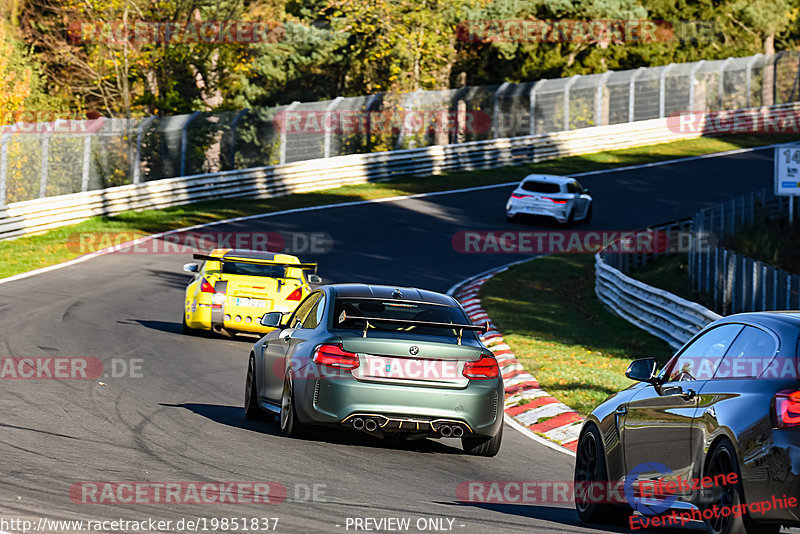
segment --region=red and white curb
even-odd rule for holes
[[[461,304],[474,323],[489,322],[489,331],[481,337],[482,341],[494,354],[499,364],[505,387],[505,415],[535,435],[541,436],[574,453],[576,449],[580,430],[584,417],[543,390],[533,375],[525,371],[487,313],[481,306],[478,294],[482,285],[493,276],[507,269],[507,265],[469,280],[454,288],[451,293]]]

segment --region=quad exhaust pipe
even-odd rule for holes
[[[472,431],[468,425],[462,422],[453,420],[429,420],[369,414],[356,414],[347,418],[343,423],[358,431],[362,431],[372,434],[382,434],[386,432],[427,432],[445,438],[459,438]]]
[[[378,426],[377,422],[374,419],[357,417],[352,420],[352,425],[354,429],[359,430],[363,430],[369,432],[373,432],[377,430]]]
[[[450,437],[459,438],[464,435],[464,430],[461,426],[457,425],[440,425],[438,429],[439,432],[442,437]]]

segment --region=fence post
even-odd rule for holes
[[[665,87],[666,75],[675,65],[674,63],[670,63],[662,69],[660,76],[659,85],[659,118],[664,118],[665,114],[665,100],[666,94]]]
[[[595,97],[595,125],[598,126],[603,125],[603,108],[602,104],[603,100],[603,90],[605,87],[606,81],[613,71],[607,71],[599,76]]]
[[[724,279],[723,282],[722,308],[721,310],[722,314],[727,314],[730,305],[731,299],[730,284],[731,286],[730,269],[730,262],[728,250],[723,248]]]
[[[720,66],[719,74],[718,87],[719,109],[722,110],[724,109],[724,75],[725,69],[733,60],[732,56],[724,60]]]
[[[770,267],[772,272],[773,284],[772,293],[771,308],[777,310],[778,308],[778,280],[780,271],[771,266]]]
[[[498,88],[495,92],[493,96],[493,105],[492,128],[492,138],[496,140],[499,136],[499,98],[506,89],[510,84],[510,82],[503,82]]]
[[[696,74],[705,62],[705,60],[701,60],[697,62],[690,72],[689,95],[689,111],[699,111],[694,109],[695,101],[695,88]]]
[[[331,132],[331,128],[326,127],[323,122],[324,134],[324,147],[323,158],[329,158],[330,156]],[[343,98],[344,97],[338,96],[327,106],[325,112],[326,114],[332,112],[334,109]],[[323,115],[323,121],[326,119]]]
[[[53,131],[47,131],[42,133],[42,147],[41,162],[40,177],[39,198],[44,198],[46,195],[48,172],[49,148],[49,138]],[[57,119],[56,124],[57,126],[58,121]]]
[[[570,129],[569,123],[570,121],[570,111],[569,107],[570,97],[570,89],[573,84],[577,81],[580,75],[574,75],[566,82],[564,90],[564,120],[563,129],[566,131]]]
[[[778,94],[777,89],[778,86],[777,81],[777,69],[778,63],[780,59],[787,51],[781,51],[774,56],[772,64],[773,73],[772,74],[772,105],[778,105],[777,98]]]
[[[714,256],[715,276],[713,294],[714,303],[715,309],[719,310],[719,297],[721,280],[720,277],[720,262],[719,253],[720,247],[715,245],[714,252]]]
[[[280,147],[279,164],[284,164],[286,161],[286,144],[287,138],[286,133],[287,127],[282,127],[280,134]],[[283,111],[286,113],[290,111],[301,103],[298,101],[294,101]]]
[[[628,118],[628,122],[634,122],[635,116],[635,83],[637,79],[646,69],[645,67],[640,67],[633,74],[629,83],[629,101]]]
[[[757,306],[758,294],[761,285],[760,272],[760,262],[757,260],[751,260],[752,264],[751,281],[751,300],[750,311],[759,311]]]
[[[139,184],[141,181],[141,153],[142,139],[144,134],[144,130],[156,119],[156,116],[150,116],[141,122],[141,123],[137,129],[137,136],[135,158],[133,169],[133,173],[132,184]]]
[[[186,175],[185,169],[186,167],[186,156],[188,140],[188,127],[195,118],[203,112],[198,111],[194,111],[189,117],[182,127],[181,138],[180,172],[180,176],[182,177]]]
[[[11,132],[5,132],[0,135],[0,206],[6,206],[6,185],[8,150],[8,144],[10,140]]]
[[[752,57],[750,61],[748,61],[746,69],[746,88],[747,94],[746,101],[746,105],[748,108],[752,107],[752,68],[754,64],[759,58],[763,57],[763,54],[759,53]]]
[[[235,116],[232,122],[231,129],[230,154],[230,159],[231,165],[230,170],[235,170],[236,168],[235,160],[236,148],[236,134],[238,122],[243,116],[247,114],[251,110],[248,108],[239,111]]]
[[[531,136],[536,134],[535,113],[536,94],[542,85],[545,80],[539,79],[533,86],[530,91],[529,96],[529,106],[530,110],[529,127],[529,132]]]
[[[83,166],[81,188],[82,192],[88,191],[89,186],[91,155],[91,143],[93,134],[87,133],[84,138],[84,143]]]

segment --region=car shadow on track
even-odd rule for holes
[[[380,439],[366,434],[348,430],[327,427],[313,429],[311,435],[303,439],[307,441],[398,450],[434,454],[464,454],[461,448],[448,445],[438,440],[424,439],[411,440],[399,439]],[[245,419],[242,407],[236,406],[193,403],[169,404],[160,402],[160,406],[171,408],[182,408],[221,424],[274,436],[280,436],[280,429],[277,423],[272,421],[268,418],[263,421],[252,421]]]
[[[252,431],[276,436],[280,434],[280,429],[275,425],[267,421],[251,421],[245,418],[242,406],[235,406],[193,403],[186,403],[176,404],[160,403],[161,406],[169,408],[182,408],[221,424]]]
[[[118,321],[119,324],[138,324],[146,328],[171,334],[186,335],[182,333],[182,326],[180,322],[172,322],[137,319],[133,319],[126,321]],[[254,344],[259,340],[261,336],[257,334],[243,333],[237,333],[234,335],[198,330],[193,335],[193,337],[216,339],[222,339],[247,343]]]
[[[588,524],[581,522],[574,508],[570,508],[529,504],[488,503],[484,502],[439,502],[435,504],[454,506],[468,506],[494,512],[547,521],[571,527],[585,529],[593,529],[599,532],[619,533],[631,531],[627,524],[623,527],[592,524]],[[647,533],[670,534],[688,534],[694,532],[705,532],[705,528],[694,525],[683,528],[647,528]],[[701,522],[696,525],[703,525]]]

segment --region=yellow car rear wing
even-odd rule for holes
[[[313,270],[316,274],[317,268],[317,263],[292,263],[253,258],[243,258],[224,256],[226,257],[218,257],[199,254],[194,254],[193,259],[204,261],[209,261],[230,262],[243,263],[261,265],[275,265],[306,270]]]

